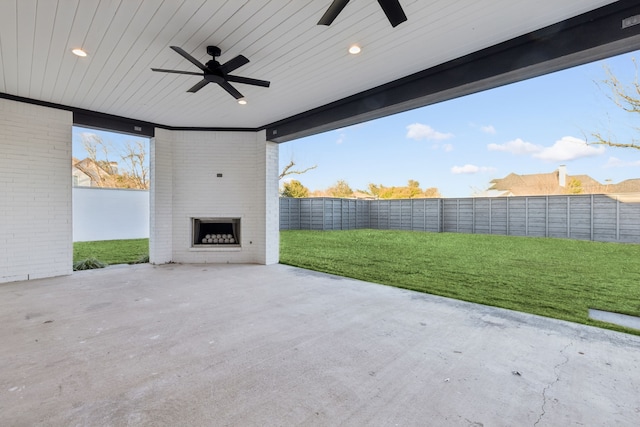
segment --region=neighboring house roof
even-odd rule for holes
[[[571,193],[572,182],[578,182],[582,193],[601,193],[610,192],[614,190],[607,191],[607,187],[588,175],[583,174],[579,175],[567,175],[565,168],[561,168],[549,173],[532,174],[522,175],[512,173],[501,179],[493,179],[489,188],[483,193],[487,196],[503,196],[508,195],[517,196],[540,195],[554,195]],[[560,185],[564,174],[564,186]]]
[[[76,161],[72,164],[74,171],[73,175],[77,175],[75,171],[76,170],[87,176],[91,181],[91,186],[99,186],[104,180],[112,175],[112,171],[107,171],[103,166],[91,159],[86,158],[77,162],[77,159],[71,159]]]
[[[354,191],[351,197],[352,198],[359,199],[374,200],[377,198],[376,197],[371,195],[371,194],[359,191],[355,190],[357,191]]]
[[[472,197],[509,197],[514,195],[509,190],[505,190],[487,189],[487,190],[475,192]]]
[[[607,187],[608,193],[632,193],[636,192],[640,193],[640,178],[636,178],[632,179],[628,179],[616,184],[609,184]]]

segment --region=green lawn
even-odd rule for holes
[[[434,233],[382,230],[354,230],[350,231],[281,231],[280,262],[286,264],[387,285],[550,317],[615,329],[640,335],[639,332],[588,319],[588,309],[592,308],[640,316],[640,245],[594,242],[560,239],[448,233]]]
[[[115,264],[132,263],[136,262],[149,253],[149,239],[131,239],[129,240],[116,240],[104,241],[82,242],[75,242],[73,257],[74,263],[88,258],[94,258],[107,264]]]

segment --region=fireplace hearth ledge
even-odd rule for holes
[[[241,245],[228,245],[220,245],[216,246],[210,245],[211,246],[204,245],[200,246],[196,246],[188,248],[188,252],[238,252],[242,251]]]

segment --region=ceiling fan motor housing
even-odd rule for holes
[[[214,57],[217,57],[221,55],[221,50],[219,47],[215,46],[207,46],[206,50],[208,54]]]
[[[223,71],[219,69],[220,67],[220,63],[214,59],[213,59],[209,61],[204,65],[213,73],[222,76],[224,75]]]

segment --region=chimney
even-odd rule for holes
[[[566,179],[567,175],[566,170],[566,165],[560,165],[558,169],[558,182],[560,187],[564,188],[566,185]]]

